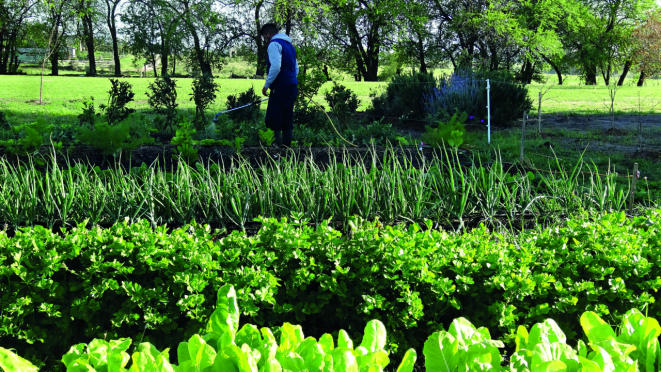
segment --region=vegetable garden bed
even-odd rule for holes
[[[602,342],[588,328],[586,339],[577,319],[587,310],[616,324],[633,307],[658,318],[661,304],[654,300],[661,286],[661,210],[655,210],[633,220],[620,213],[568,220],[564,225],[541,231],[523,231],[517,235],[492,233],[484,227],[462,235],[403,226],[390,227],[352,217],[350,235],[343,235],[325,224],[313,229],[303,223],[263,219],[263,229],[252,238],[238,232],[219,240],[205,226],[191,226],[168,233],[164,227],[153,229],[146,222],[130,225],[121,222],[110,229],[74,229],[61,236],[41,228],[29,229],[10,239],[0,231],[0,268],[6,280],[0,281],[0,311],[3,315],[0,344],[36,363],[44,361],[51,370],[63,369],[59,359],[73,345],[99,339],[131,338],[134,344],[149,342],[159,349],[177,350],[179,343],[204,330],[215,308],[226,300],[216,297],[221,286],[234,285],[243,320],[261,327],[274,327],[286,323],[302,325],[306,335],[319,339],[326,332],[338,337],[337,329],[346,330],[346,338],[361,340],[366,322],[378,318],[389,332],[381,347],[391,355],[392,364],[397,365],[409,347],[422,352],[424,342],[434,332],[450,328],[455,318],[464,317],[463,327],[489,327],[484,340],[501,339],[507,356],[538,342],[534,332],[550,335],[581,350],[580,339],[590,343]],[[519,324],[529,328],[539,322],[545,322],[538,331],[522,332]],[[186,360],[171,352],[169,362],[180,364]],[[562,336],[546,321],[552,317],[562,330]]]

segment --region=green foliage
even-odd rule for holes
[[[259,121],[260,117],[260,112],[261,102],[260,102],[251,106],[238,110],[227,113],[227,114],[233,121],[238,122],[255,123]],[[236,95],[228,95],[226,104],[227,109],[238,107],[259,101],[260,97],[255,92],[253,87],[244,92],[239,93]]]
[[[93,127],[97,122],[101,121],[97,118],[99,118],[101,114],[96,112],[94,101],[94,97],[90,97],[90,100],[83,101],[83,112],[77,116],[80,126]]]
[[[8,121],[4,112],[0,111],[0,130],[6,130],[10,129],[10,125]]]
[[[342,123],[349,123],[353,118],[360,103],[356,94],[344,86],[334,83],[334,84],[331,90],[325,93],[325,99],[329,105],[332,111]]]
[[[425,118],[423,101],[424,95],[430,94],[437,83],[432,73],[412,73],[406,74],[396,75],[388,84],[384,93],[373,98],[372,107],[367,113],[371,115],[400,118],[417,119]]]
[[[0,281],[0,310],[12,321],[3,323],[4,345],[33,361],[58,359],[73,345],[95,338],[109,340],[131,336],[137,344],[144,330],[144,340],[158,347],[190,351],[191,336],[207,325],[210,333],[234,333],[233,340],[250,345],[267,336],[238,324],[235,302],[241,304],[241,314],[256,324],[282,324],[294,321],[320,334],[346,329],[330,341],[329,336],[318,339],[322,350],[353,346],[351,340],[363,340],[360,345],[370,352],[381,348],[400,359],[407,348],[421,349],[431,330],[447,329],[447,333],[430,337],[424,349],[451,356],[458,353],[457,366],[477,361],[467,357],[473,355],[482,363],[494,363],[499,357],[493,349],[501,345],[495,338],[535,353],[540,342],[577,342],[584,331],[590,344],[600,346],[604,339],[614,335],[617,342],[635,345],[641,354],[627,353],[633,360],[652,360],[657,325],[628,309],[646,307],[649,314],[658,314],[661,308],[654,298],[661,285],[656,268],[659,257],[661,211],[652,211],[646,216],[630,220],[622,213],[571,220],[565,226],[537,232],[524,231],[515,236],[492,234],[484,227],[462,234],[420,229],[417,225],[385,227],[378,222],[351,219],[351,240],[324,221],[316,228],[297,222],[261,218],[262,229],[251,237],[237,231],[218,240],[219,231],[195,224],[170,231],[165,226],[154,229],[147,221],[115,224],[107,229],[78,228],[59,234],[40,227],[24,230],[12,238],[0,231],[0,267],[6,280]],[[288,356],[298,343],[306,342],[297,326],[282,328],[274,357]],[[589,314],[578,324],[577,319],[587,310],[622,324],[618,335]],[[221,337],[201,337],[212,348],[229,343]],[[364,327],[366,319],[380,319],[390,331],[384,345],[383,326],[371,323]],[[216,289],[227,284],[235,286],[236,301],[227,288],[219,295]],[[189,348],[177,347],[186,338]],[[530,330],[522,333],[520,324]]]
[[[164,129],[168,126],[172,131],[172,123],[176,116],[177,108],[178,106],[177,101],[176,80],[171,79],[168,75],[165,75],[151,83],[148,88],[151,92],[144,93],[149,97],[148,102],[151,108],[155,110],[158,114],[166,116],[165,117],[163,125],[160,129]]]
[[[271,145],[275,139],[274,131],[270,129],[267,128],[264,132],[264,130],[259,130],[259,134],[260,140],[264,141],[267,145],[267,146],[271,146]]]
[[[235,151],[237,154],[241,154],[243,146],[244,141],[245,142],[246,138],[244,137],[236,136],[233,142],[225,139],[217,141],[217,143],[223,146],[228,146],[233,147]]]
[[[124,144],[130,137],[129,130],[129,123],[125,121],[112,126],[107,123],[98,123],[94,125],[93,129],[89,129],[85,127],[79,127],[77,139],[82,143],[93,147],[106,155],[116,155],[121,151]]]
[[[133,93],[131,84],[127,81],[121,81],[111,78],[110,81],[112,86],[109,92],[108,105],[100,105],[100,107],[105,113],[107,120],[110,125],[120,122],[126,119],[131,113],[135,112],[135,109],[127,108],[126,105],[134,100],[135,93]]]
[[[179,129],[177,129],[175,137],[172,137],[171,144],[177,145],[174,156],[178,156],[190,165],[198,160],[198,150],[195,146],[199,143],[195,139],[194,141],[193,136],[197,131],[193,127],[193,123],[189,122],[188,117],[189,116],[183,115],[178,119],[180,120]]]
[[[438,127],[426,126],[426,132],[422,136],[422,140],[427,144],[433,146],[443,146],[448,145],[455,148],[459,147],[464,142],[463,137],[465,131],[465,127],[464,123],[468,117],[468,114],[464,112],[460,114],[455,112],[448,123],[443,123],[439,120]]]
[[[475,78],[485,80],[490,78],[491,91],[490,95],[491,103],[491,115],[492,125],[505,126],[514,123],[518,125],[524,111],[530,111],[533,107],[533,101],[529,94],[527,86],[518,82],[515,78],[512,72],[504,70],[481,72],[475,73]],[[484,107],[483,112],[480,113],[481,117],[486,117],[486,86],[485,84],[480,95],[482,106]]]
[[[295,46],[297,54],[297,59],[300,70],[297,77],[299,94],[295,104],[295,112],[299,112],[308,107],[310,98],[315,96],[323,84],[327,83],[327,79],[322,70],[323,64],[318,57],[318,52],[314,47],[301,46],[303,47]]]
[[[194,102],[196,107],[194,123],[195,123],[196,128],[200,129],[206,127],[207,121],[205,114],[205,111],[215,100],[220,87],[214,80],[213,76],[206,74],[202,75],[198,75],[193,79],[192,86],[193,93],[190,94],[190,101]]]
[[[323,111],[311,104],[307,106],[303,105],[295,109],[293,115],[293,122],[298,125],[304,125],[310,128],[315,129],[326,128],[330,126],[328,120]]]

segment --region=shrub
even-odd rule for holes
[[[330,125],[328,119],[324,113],[317,107],[312,105],[302,106],[295,108],[293,115],[293,120],[294,124],[300,125],[304,125],[310,128],[317,129],[325,128]]]
[[[101,105],[100,108],[106,113],[107,120],[110,125],[120,122],[126,119],[131,113],[135,112],[135,109],[131,109],[126,107],[128,103],[134,100],[134,94],[132,91],[132,87],[130,83],[126,81],[120,81],[116,79],[109,79],[112,85],[109,92],[108,105]]]
[[[83,112],[79,115],[77,117],[79,121],[80,126],[85,126],[90,127],[94,126],[95,123],[99,122],[99,118],[101,114],[96,112],[96,109],[94,103],[94,97],[90,97],[90,100],[83,101]]]
[[[227,113],[230,119],[236,122],[241,122],[254,123],[259,121],[260,117],[260,112],[261,102],[257,103],[257,104],[238,110]],[[251,103],[259,101],[260,97],[255,92],[253,87],[244,92],[239,93],[236,95],[231,95],[227,97],[227,109],[238,107]]]
[[[168,75],[164,75],[150,84],[148,88],[151,92],[151,95],[149,91],[145,93],[149,98],[148,103],[157,113],[165,116],[163,127],[158,129],[164,129],[167,125],[172,131],[172,123],[176,115],[176,111],[178,106],[177,101],[176,80],[171,79]]]
[[[356,94],[345,86],[335,83],[330,91],[325,93],[325,99],[329,105],[332,111],[342,123],[348,123],[356,112],[360,102],[359,101]]]
[[[424,94],[424,104],[425,112],[431,120],[448,121],[454,111],[465,112],[472,116],[487,117],[486,79],[490,79],[491,119],[493,125],[508,125],[521,116],[524,110],[531,110],[533,101],[528,95],[528,90],[526,86],[517,82],[513,74],[507,71],[482,71],[460,70],[449,76],[441,78],[437,87],[433,88],[431,92]]]
[[[483,80],[490,79],[491,92],[490,96],[492,124],[505,126],[510,124],[515,120],[520,119],[524,111],[530,111],[533,106],[533,101],[529,96],[528,88],[523,84],[518,82],[512,72],[503,70],[497,71],[476,72],[476,78]],[[484,83],[482,96],[483,115],[480,116],[486,117],[486,83]]]
[[[197,75],[192,82],[192,87],[193,93],[190,94],[190,100],[194,102],[196,107],[194,123],[197,129],[203,129],[208,123],[205,115],[205,111],[215,100],[220,87],[214,80],[213,76],[206,74],[202,75]]]
[[[372,104],[372,108],[367,112],[371,115],[383,117],[392,117],[414,119],[422,119],[425,115],[423,100],[425,95],[429,95],[438,84],[432,73],[412,73],[394,76],[390,83],[388,84],[384,93],[374,98]]]
[[[474,77],[473,73],[468,70],[463,70],[456,72],[449,76],[445,76],[439,79],[438,87],[433,88],[432,92],[424,95],[424,103],[425,111],[431,120],[448,121],[456,111],[470,113],[476,113],[482,111],[481,87],[482,83]]]

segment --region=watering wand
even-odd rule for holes
[[[237,107],[220,112],[216,114],[213,120],[214,124],[218,121],[218,117],[223,114],[233,111],[248,107],[265,101],[269,99],[268,97],[263,99],[250,103]]]
[[[220,112],[216,114],[213,120],[214,124],[218,121],[218,117],[223,114],[233,111],[248,107],[265,101],[269,99],[269,97],[250,103],[237,107]],[[310,98],[310,102],[314,103],[326,116],[330,122],[338,136],[347,143],[355,147],[357,146],[346,140],[337,130],[333,122],[323,108],[309,97],[305,97]]]

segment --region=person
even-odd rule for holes
[[[290,147],[293,135],[293,117],[294,103],[298,96],[298,83],[297,76],[299,72],[299,68],[296,56],[296,51],[289,36],[279,33],[276,25],[271,23],[263,26],[260,31],[260,35],[267,44],[267,75],[265,84],[262,90],[262,95],[270,97],[267,108],[265,119],[266,127],[274,131],[275,141],[278,146]],[[266,92],[270,89],[270,95]]]

